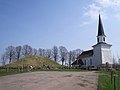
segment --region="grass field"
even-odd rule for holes
[[[114,90],[114,83],[113,78],[111,83],[111,73],[109,72],[102,72],[99,74],[99,78],[98,82],[99,86],[98,84],[99,88],[98,90]],[[120,71],[116,71],[116,73],[118,76],[116,78],[116,90],[120,90]]]
[[[4,70],[0,70],[0,76],[4,76],[8,75],[19,74],[23,72],[12,71],[14,70],[7,72]]]
[[[38,69],[34,70],[33,68],[33,70],[21,72],[17,72],[17,70],[9,70],[7,73],[6,70],[0,70],[0,76],[4,76],[8,75],[17,74],[29,72],[33,72],[42,71],[58,71],[65,72],[63,71],[68,72],[84,72],[88,70],[73,69]]]

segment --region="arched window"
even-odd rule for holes
[[[92,65],[92,59],[90,59],[90,65]]]
[[[103,41],[105,41],[105,38],[103,38]]]
[[[86,65],[86,60],[84,60],[84,65]]]

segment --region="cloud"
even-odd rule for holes
[[[98,19],[98,16],[100,13],[104,20],[105,19],[109,19],[110,15],[115,18],[119,19],[120,17],[120,13],[117,12],[120,12],[120,0],[95,0],[85,8],[84,9],[83,17],[87,17],[91,20],[87,22],[88,21],[82,22],[82,26],[85,25],[90,24],[90,21],[94,22],[94,21]]]
[[[93,18],[91,19],[96,19],[96,16],[97,18],[101,10],[101,8],[97,6],[93,3],[93,4],[90,5],[86,8],[84,8],[88,11],[84,13],[84,16],[87,16]]]
[[[113,16],[116,18],[118,19],[116,20],[120,20],[120,13],[117,13]]]
[[[95,2],[99,4],[100,5],[102,6],[100,7],[107,8],[120,9],[120,0],[95,0]]]

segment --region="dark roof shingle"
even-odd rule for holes
[[[82,60],[80,59],[75,61],[70,65],[83,65],[84,64]]]
[[[76,58],[79,59],[80,59],[92,56],[93,54],[93,50],[87,50],[89,51],[84,51]]]

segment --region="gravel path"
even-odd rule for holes
[[[0,90],[97,90],[97,86],[98,74],[94,72],[62,72],[54,71],[56,72],[52,71],[51,72],[47,71],[47,72],[44,71],[40,72],[37,72],[27,73],[15,75],[6,76],[0,77]]]

